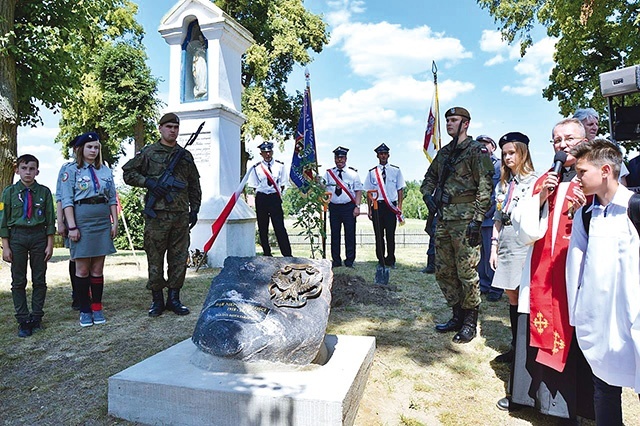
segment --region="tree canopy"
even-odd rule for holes
[[[245,90],[243,94],[242,103],[243,112],[248,118],[242,129],[243,141],[259,135],[267,140],[282,141],[294,134],[302,102],[302,92],[292,95],[287,94],[285,86],[289,76],[296,64],[303,66],[311,62],[310,50],[317,53],[321,52],[329,37],[325,23],[321,17],[306,10],[302,0],[217,0],[215,4],[223,10],[251,32],[255,41],[245,54],[242,66],[242,83]]]
[[[60,0],[34,1],[0,0],[0,109],[0,149],[3,154],[0,158],[0,185],[4,187],[12,182],[13,166],[17,150],[17,125],[40,125],[39,105],[56,110],[83,84],[82,76],[86,73],[90,57],[95,49],[102,46],[103,40],[114,40],[125,36],[142,37],[142,28],[135,20],[136,5],[128,0],[94,0],[90,1]]]
[[[477,0],[478,4],[492,15],[498,24],[504,37],[508,42],[521,41],[521,51],[523,55],[533,42],[532,31],[536,24],[542,24],[546,29],[549,36],[558,38],[555,55],[555,64],[550,77],[550,83],[543,91],[543,95],[547,100],[558,99],[561,113],[566,116],[570,114],[580,107],[590,106],[601,112],[605,112],[603,119],[609,114],[606,108],[606,100],[602,97],[599,86],[599,74],[640,63],[640,2],[627,0],[550,0]]]

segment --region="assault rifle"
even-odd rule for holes
[[[455,169],[454,164],[460,153],[456,152],[460,133],[463,122],[461,119],[456,135],[451,142],[452,148],[449,155],[445,161],[439,177],[437,185],[433,194],[425,195],[425,201],[427,205],[429,212],[426,224],[425,230],[433,239],[434,235],[432,230],[434,221],[438,217],[442,216],[442,206],[450,203],[451,198],[450,194],[445,193],[444,186],[449,176]]]
[[[192,134],[183,148],[178,145],[176,150],[173,155],[168,166],[158,180],[154,188],[157,187],[164,188],[166,191],[164,198],[168,203],[172,203],[174,199],[170,192],[173,190],[181,190],[186,188],[186,183],[176,179],[173,175],[175,168],[184,157],[186,154],[186,148],[194,143],[202,129],[205,123],[203,121],[194,134]],[[143,213],[154,219],[157,215],[153,208],[158,198],[150,190],[148,196]]]

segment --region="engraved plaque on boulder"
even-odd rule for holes
[[[220,357],[245,361],[268,361],[299,365],[307,365],[315,359],[323,343],[330,310],[332,276],[331,265],[328,260],[313,260],[300,258],[246,257],[228,257],[220,274],[214,278],[191,339],[201,351]]]

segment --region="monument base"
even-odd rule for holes
[[[190,360],[201,356],[195,345],[188,339],[137,364],[109,378],[108,399],[109,415],[144,424],[241,426],[272,425],[352,425],[368,378],[375,350],[375,338],[364,336],[326,335],[325,341],[329,359],[322,365],[311,365],[301,369],[266,369],[256,372],[256,364],[245,364],[244,371],[224,367],[225,362],[212,362],[207,369],[196,367]]]

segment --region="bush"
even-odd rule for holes
[[[143,200],[145,189],[136,187],[125,186],[118,191],[122,212],[126,220],[129,233],[131,237],[133,245],[135,249],[142,249],[144,241],[144,218],[142,212],[144,208]],[[120,250],[129,250],[130,246],[122,217],[120,216],[118,226],[118,235],[114,241],[115,247]]]

